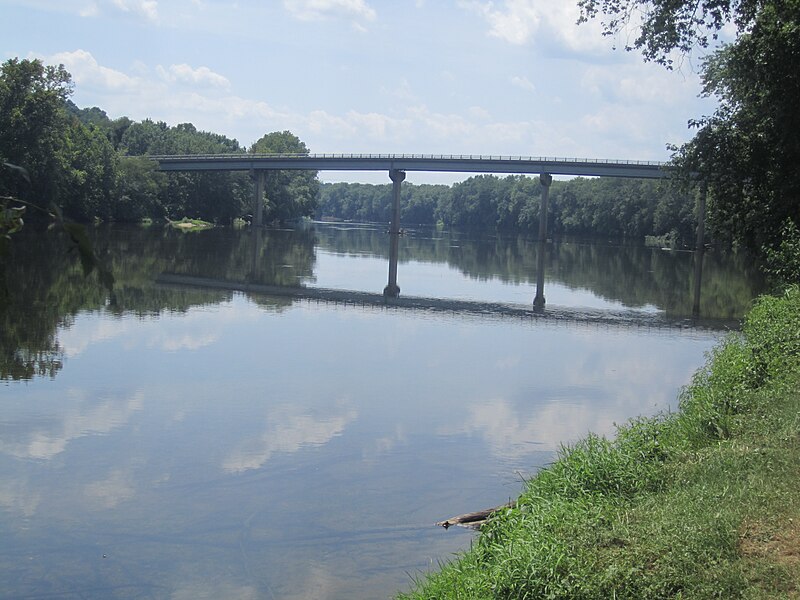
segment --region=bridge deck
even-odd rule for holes
[[[666,163],[654,161],[638,161],[544,157],[531,157],[464,155],[378,154],[252,154],[241,153],[213,155],[156,155],[149,157],[158,162],[162,171],[239,170],[310,170],[319,171],[399,171],[529,174],[549,173],[553,175],[594,176],[658,179],[668,177],[670,173]]]

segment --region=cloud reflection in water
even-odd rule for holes
[[[261,436],[245,440],[223,461],[222,469],[229,473],[237,473],[262,467],[275,452],[292,453],[304,447],[324,445],[344,431],[345,427],[357,417],[357,411],[350,407],[342,407],[340,414],[323,417],[316,417],[305,413],[295,407],[283,405],[272,410],[268,413],[266,429]]]
[[[23,459],[49,460],[63,452],[71,441],[90,435],[104,435],[127,423],[133,413],[142,408],[143,393],[137,391],[126,400],[107,400],[93,406],[80,405],[70,409],[60,418],[56,418],[51,426],[35,429],[17,441],[0,441],[0,452]]]

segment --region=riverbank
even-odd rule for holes
[[[794,287],[781,297],[762,297],[745,319],[741,334],[731,335],[715,349],[681,395],[679,411],[653,418],[634,420],[620,427],[614,440],[591,436],[561,452],[559,459],[528,482],[515,507],[497,512],[468,551],[417,582],[414,590],[401,598],[800,598],[800,342],[800,288]]]

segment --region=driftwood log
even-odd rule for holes
[[[452,526],[456,525],[476,530],[479,530],[491,515],[497,511],[507,508],[511,508],[515,506],[515,502],[512,501],[503,505],[496,507],[480,511],[459,515],[436,523],[436,525],[447,529]]]

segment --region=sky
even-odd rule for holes
[[[603,38],[599,22],[577,25],[577,0],[26,0],[0,0],[0,58],[39,58],[47,64],[64,64],[76,84],[72,100],[80,107],[99,106],[112,118],[151,119],[173,125],[190,122],[202,130],[223,134],[249,146],[268,132],[290,130],[314,153],[379,153],[468,154],[650,160],[668,160],[668,145],[690,140],[689,120],[714,111],[714,101],[698,97],[701,88],[695,66],[688,58],[674,72],[644,61],[638,53],[622,51],[632,33]],[[322,181],[389,182],[379,173],[322,173]],[[413,183],[451,183],[457,175],[414,174]]]

